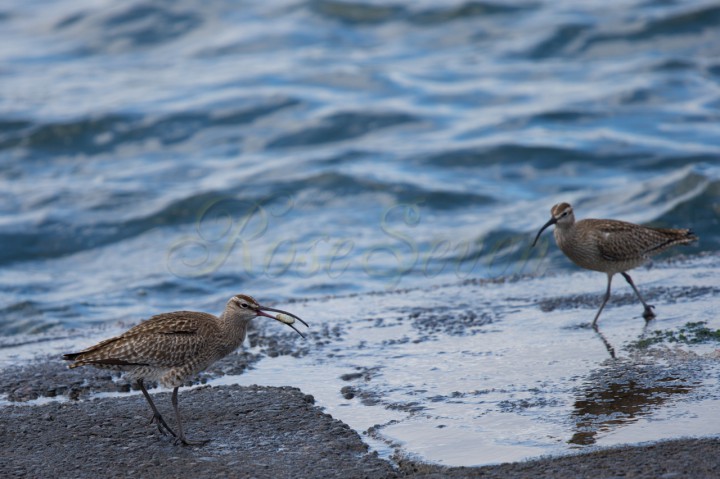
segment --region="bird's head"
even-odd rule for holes
[[[548,227],[552,225],[556,225],[561,228],[572,225],[575,221],[574,215],[572,207],[569,203],[564,202],[554,205],[551,209],[551,218],[538,232],[532,245],[534,247],[543,231]]]
[[[304,337],[304,336],[294,325],[295,319],[307,327],[309,326],[304,320],[293,314],[282,310],[276,309],[261,305],[253,297],[243,294],[239,294],[231,297],[227,304],[226,310],[236,317],[248,321],[258,316],[262,316],[274,319],[289,326],[299,334]],[[275,315],[270,314],[266,311],[280,313]]]

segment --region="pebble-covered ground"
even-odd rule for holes
[[[623,305],[636,306],[627,290],[615,296],[602,325],[620,355],[612,360],[580,318],[592,316],[598,296],[586,293],[542,294],[530,288],[537,280],[518,278],[506,282],[470,281],[430,290],[406,290],[344,298],[328,298],[317,304],[299,299],[289,309],[342,311],[339,305],[354,301],[378,304],[384,315],[365,314],[350,321],[331,322],[318,315],[304,339],[269,322],[254,322],[246,346],[208,369],[180,390],[180,407],[190,439],[211,439],[205,446],[177,446],[149,423],[150,410],[142,395],[115,373],[89,368],[68,370],[59,353],[96,341],[85,332],[67,331],[67,338],[48,335],[8,338],[1,344],[4,366],[0,370],[0,468],[2,477],[234,477],[365,477],[369,478],[406,477],[704,478],[720,477],[719,438],[685,438],[677,430],[664,441],[608,448],[590,447],[613,419],[630,421],[639,416],[675,428],[674,416],[653,418],[651,412],[674,404],[716,400],[717,390],[707,380],[718,360],[713,304],[718,291],[710,279],[719,260],[715,255],[686,262],[668,263],[655,273],[644,272],[644,277],[660,277],[644,288],[650,301],[658,303],[663,314],[648,331],[623,343],[618,336],[631,321],[621,321]],[[446,467],[421,458],[406,443],[391,444],[390,454],[371,449],[373,439],[388,443],[388,427],[360,428],[346,411],[398,411],[410,418],[425,417],[429,402],[405,402],[405,397],[376,384],[390,368],[350,365],[371,346],[370,340],[354,346],[353,337],[373,331],[381,350],[417,342],[420,346],[467,337],[487,338],[489,327],[499,340],[512,335],[512,314],[521,315],[517,325],[530,328],[533,315],[540,314],[549,335],[576,336],[594,347],[600,365],[591,365],[571,391],[575,401],[570,413],[575,432],[570,441],[588,453],[550,457],[478,467]],[[222,384],[221,377],[271,383],[261,372],[274,362],[311,366],[343,404],[331,406],[314,391],[312,381],[300,382],[301,387],[285,387],[290,379],[283,375],[279,387]],[[518,289],[527,296],[514,301],[530,305],[511,309],[506,317],[484,313],[483,306],[495,294],[515,294]],[[534,407],[539,411],[552,411],[550,406],[510,396],[496,405],[508,417]],[[171,425],[175,424],[168,392],[151,388],[156,403]],[[457,304],[453,309],[432,307],[422,302],[449,294]],[[463,394],[447,397],[431,396],[432,408],[461,403]],[[684,273],[683,282],[666,287],[662,275],[676,280]],[[713,435],[711,411],[702,410],[710,422],[705,435]],[[563,310],[572,313],[563,327],[559,315]],[[672,316],[678,304],[689,316]],[[710,323],[684,323],[695,316]],[[620,387],[628,400],[614,398]],[[292,374],[313,374],[299,367]],[[552,376],[538,365],[537,374]],[[95,331],[93,336],[115,334]],[[561,281],[548,276],[546,282]]]
[[[149,422],[149,409],[141,395],[83,401],[55,402],[39,406],[18,405],[5,407],[0,419],[1,464],[4,477],[45,477],[68,478],[113,477],[185,477],[206,478],[225,477],[282,478],[286,477],[361,478],[420,477],[426,478],[467,477],[505,478],[598,478],[609,477],[648,478],[710,478],[720,476],[720,462],[717,455],[720,439],[677,440],[636,447],[619,448],[580,455],[474,468],[450,468],[401,460],[396,465],[370,452],[357,433],[314,406],[312,397],[294,388],[222,386],[191,389],[180,393],[180,404],[190,439],[211,439],[205,446],[176,446],[169,437],[161,436]],[[170,418],[170,393],[156,394],[157,406]]]

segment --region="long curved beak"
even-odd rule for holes
[[[531,247],[534,247],[543,231],[550,226],[555,224],[558,220],[554,217],[552,217],[538,232],[533,243]]]
[[[297,316],[293,314],[283,310],[268,307],[264,306],[260,306],[258,310],[256,311],[259,316],[263,316],[271,318],[288,325],[289,326],[298,333],[301,337],[305,337],[303,333],[302,333],[292,324],[285,323],[281,321],[274,316],[266,313],[265,311],[270,311],[278,313],[281,313],[296,319],[308,328],[309,326],[304,320]]]

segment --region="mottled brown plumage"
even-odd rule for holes
[[[592,323],[594,327],[610,296],[612,276],[620,272],[631,286],[645,308],[642,316],[648,321],[656,316],[651,306],[646,303],[637,289],[627,271],[643,264],[653,255],[660,253],[675,245],[688,244],[699,239],[688,229],[670,229],[652,228],[617,220],[599,219],[586,219],[576,222],[572,208],[567,202],[553,205],[551,212],[552,218],[538,231],[533,247],[543,231],[551,225],[555,225],[554,235],[557,245],[571,261],[583,268],[606,273],[608,277],[607,289],[603,302]]]
[[[167,432],[176,437],[179,443],[192,444],[184,435],[177,404],[178,389],[186,379],[198,373],[239,347],[244,340],[249,322],[257,316],[276,317],[264,311],[272,311],[288,315],[307,325],[302,319],[287,312],[259,305],[251,296],[239,294],[229,300],[223,313],[218,317],[207,313],[187,311],[180,311],[156,315],[132,328],[119,336],[108,339],[79,352],[64,355],[62,359],[74,361],[69,367],[73,368],[86,365],[125,372],[128,379],[136,381],[155,414],[152,420],[163,434]],[[179,435],[175,433],[166,423],[155,406],[144,385],[145,381],[159,382],[162,386],[174,388],[172,399],[178,425]],[[285,323],[302,335],[292,324]]]

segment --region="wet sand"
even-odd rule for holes
[[[717,455],[720,439],[699,439],[675,440],[638,447],[617,448],[579,455],[473,468],[449,468],[401,459],[391,463],[370,452],[357,432],[315,407],[313,398],[294,388],[224,386],[202,387],[181,391],[180,402],[189,438],[212,440],[204,446],[175,446],[170,437],[164,437],[149,423],[150,411],[140,394],[83,401],[53,402],[42,405],[16,405],[4,407],[0,422],[1,465],[4,477],[198,477],[253,477],[257,478],[306,477],[340,478],[443,477],[529,478],[544,477],[567,478],[629,477],[642,478],[708,478],[720,476],[720,462]],[[156,393],[156,403],[168,419],[172,418],[169,393]]]
[[[292,331],[285,333],[259,322],[249,334],[249,347],[219,361],[180,392],[180,405],[189,438],[212,440],[204,446],[177,446],[149,423],[150,410],[142,395],[113,373],[91,368],[66,369],[66,364],[55,355],[9,364],[0,370],[0,392],[6,405],[0,405],[0,468],[3,477],[193,477],[361,477],[374,478],[397,477],[575,478],[622,477],[651,478],[720,478],[719,438],[679,439],[640,445],[596,450],[582,454],[479,467],[447,467],[424,463],[404,454],[402,447],[395,448],[395,456],[386,460],[370,450],[356,430],[322,411],[312,396],[294,387],[230,386],[203,386],[208,378],[241,374],[264,357],[303,356],[310,350],[342,341],[343,325],[319,324],[302,343]],[[581,391],[580,398],[598,398],[597,404],[605,404],[603,392],[619,384],[636,384],[653,389],[658,384],[687,392],[700,382],[708,360],[702,356],[675,362],[659,359],[639,369],[631,359],[618,359],[610,366],[588,374],[591,390]],[[482,329],[490,321],[470,305],[448,314],[411,306],[402,314],[423,334],[466,335]],[[685,303],[717,297],[718,288],[700,286],[646,287],[648,297]],[[590,295],[566,295],[537,301],[537,308],[545,312],[579,307],[592,311],[598,298]],[[389,409],[403,406],[365,395],[373,392],[358,385],[337,389],[347,399],[379,402]],[[175,425],[168,392],[150,391],[171,426]],[[639,406],[631,401],[608,411],[592,411],[591,416],[604,417]],[[48,350],[38,335],[30,346],[31,351]],[[351,371],[341,377],[343,383],[370,373]],[[83,344],[91,340],[82,335],[69,332],[72,343]],[[614,305],[633,300],[627,292],[615,298]],[[473,280],[458,285],[459,290],[475,284]],[[668,384],[667,375],[684,379]],[[12,344],[0,344],[9,351]],[[663,390],[655,392],[662,400]]]

